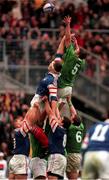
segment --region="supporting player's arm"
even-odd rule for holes
[[[67,100],[70,110],[71,118],[71,120],[74,120],[77,115],[76,109],[74,107],[71,101],[71,97],[69,96],[68,95]]]
[[[43,129],[37,126],[33,126],[30,132],[31,132],[38,141],[42,146],[43,148],[47,148],[48,146],[48,138],[44,132]]]
[[[45,95],[42,99],[44,103],[45,101],[45,109],[48,116],[49,117],[53,116],[54,114],[51,108],[47,97]]]
[[[45,102],[45,106],[46,112],[49,118],[49,123],[53,132],[56,130],[57,126],[59,126],[59,124],[58,120],[54,114],[52,110],[48,101],[47,97],[44,97],[43,100]]]
[[[56,54],[55,61],[62,61],[62,57],[64,53],[65,40],[65,36],[64,36],[61,41],[58,47]]]

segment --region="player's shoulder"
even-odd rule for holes
[[[102,122],[97,122],[93,125],[92,125],[88,131],[89,134],[91,134],[96,130],[97,126],[102,127],[106,125],[106,123]]]
[[[43,79],[42,82],[44,84],[48,84],[53,82],[54,80],[54,78],[52,74],[48,73],[47,73]]]
[[[53,81],[54,77],[52,73],[47,73],[45,77],[46,80],[50,80]]]
[[[55,131],[55,134],[58,136],[62,136],[62,134],[66,134],[66,132],[65,128],[61,127],[63,126],[58,125]]]
[[[71,45],[70,43],[68,47],[66,47],[66,51],[70,50],[74,50],[74,46],[71,42]]]

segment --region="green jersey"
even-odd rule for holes
[[[32,151],[32,158],[37,157],[43,156],[42,155],[42,151],[43,151],[41,146],[39,142],[35,139],[34,135],[30,134],[30,139]]]
[[[34,136],[35,135],[30,134],[30,140],[32,151],[32,158],[37,157],[42,158],[44,150],[38,141]],[[50,133],[51,129],[49,125],[48,121],[47,121],[45,129],[45,134],[48,135]]]
[[[58,79],[58,87],[60,88],[64,88],[68,86],[72,86],[71,87],[73,86],[76,79],[79,73],[79,72],[83,70],[85,66],[85,60],[83,60],[79,58],[78,57],[75,52],[73,45],[71,44],[67,49],[66,47],[66,51],[63,58],[64,60],[64,62],[62,68],[60,77]]]
[[[80,153],[81,146],[83,137],[84,130],[84,126],[82,122],[80,125],[81,126],[76,126],[72,124],[71,125],[69,128],[67,135],[67,143],[66,147],[67,153]]]

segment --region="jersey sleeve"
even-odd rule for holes
[[[50,102],[54,100],[55,101],[57,101],[57,79],[54,77],[50,75],[48,77],[48,83],[47,87],[49,92],[49,100]]]
[[[57,122],[55,117],[53,116],[51,116],[49,120],[49,123],[51,127],[53,133],[54,131],[55,133],[56,128],[59,126]]]
[[[49,96],[49,101],[55,100],[56,102],[57,100],[57,87],[55,85],[51,84],[49,86],[48,84]]]

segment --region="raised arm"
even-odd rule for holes
[[[71,101],[71,97],[69,96],[68,95],[67,100],[70,110],[71,117],[71,121],[73,121],[77,115],[76,109],[74,107]]]
[[[76,38],[75,35],[76,34],[71,34],[71,39],[74,44],[75,48],[75,53],[78,54],[80,53],[80,49]]]
[[[54,114],[52,110],[48,101],[47,97],[43,97],[43,101],[45,102],[45,109],[47,114],[49,118],[49,123],[53,132],[56,130],[57,126],[59,126],[59,124],[58,120]]]
[[[62,38],[57,50],[55,60],[60,61],[62,61],[62,57],[64,53],[65,40],[65,36]]]
[[[64,18],[64,22],[66,26],[65,31],[65,44],[66,48],[70,46],[71,42],[71,27],[70,29],[71,18],[72,17],[68,16]]]
[[[53,116],[54,114],[51,108],[47,97],[45,95],[42,99],[45,104],[45,109],[48,116],[49,117]]]

